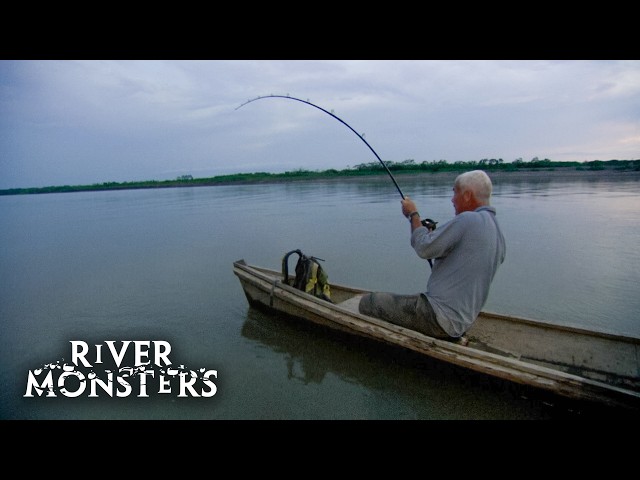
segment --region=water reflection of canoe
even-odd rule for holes
[[[314,297],[283,283],[281,272],[265,268],[248,265],[243,259],[233,263],[233,272],[239,279],[250,306],[274,311],[360,336],[399,346],[450,363],[507,380],[553,392],[562,396],[640,410],[640,339],[626,336],[550,324],[533,320],[482,312],[462,341],[453,342],[436,339],[357,312],[358,300],[365,290],[331,283],[332,303]]]

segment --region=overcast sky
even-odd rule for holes
[[[344,125],[319,110],[299,102],[269,97],[238,107],[250,99],[269,94],[295,96],[330,110],[360,133],[384,161],[469,161],[501,157],[505,162],[536,157],[560,161],[579,161],[640,158],[640,60],[612,61],[405,60],[401,61],[301,60],[119,61],[103,60],[0,60],[0,188],[88,184],[112,181],[163,180],[187,174],[203,177],[240,172],[341,169],[378,160],[363,142]]]

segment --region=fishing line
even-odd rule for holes
[[[371,146],[362,136],[347,123],[332,112],[328,111],[325,109],[308,101],[286,95],[265,95],[249,100],[236,108],[235,111],[247,104],[260,99],[269,98],[281,98],[293,100],[312,106],[320,110],[334,118],[346,126],[361,139],[373,153],[384,168],[390,177],[404,201],[405,197],[392,174],[390,170]]]

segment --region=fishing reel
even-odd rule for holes
[[[421,219],[421,224],[426,227],[429,231],[432,231],[436,229],[437,222],[429,218],[427,218],[422,220]]]

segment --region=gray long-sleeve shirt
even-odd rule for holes
[[[415,228],[411,236],[411,245],[421,258],[433,259],[433,266],[425,293],[436,314],[437,321],[450,336],[459,337],[468,329],[475,320],[487,300],[490,286],[498,267],[504,260],[506,249],[504,237],[495,218],[496,210],[491,206],[482,206],[473,211],[462,212],[436,230],[429,232],[426,227]]]

